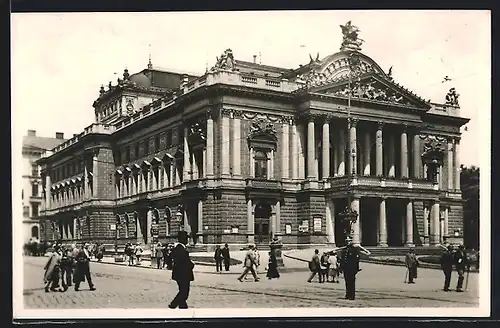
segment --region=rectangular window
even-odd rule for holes
[[[38,165],[34,164],[32,164],[32,176],[34,177],[38,177],[39,173],[39,169]]]
[[[31,203],[32,211],[32,215],[30,216],[34,217],[38,217],[39,215],[39,211],[38,204],[34,203]]]
[[[125,156],[125,161],[126,163],[130,162],[131,154],[131,149],[129,145],[126,149]]]
[[[166,133],[166,146],[167,148],[172,146],[172,130],[168,130]]]
[[[34,183],[36,184],[32,184],[32,196],[37,197],[39,193],[39,191],[38,184]]]
[[[149,140],[147,139],[145,140],[144,141],[144,155],[148,155],[150,151],[150,149]]]
[[[25,217],[29,217],[29,206],[23,206],[23,216]]]
[[[160,149],[160,137],[158,136],[156,136],[154,140],[155,148],[155,152],[158,152]]]
[[[136,144],[135,147],[135,157],[136,159],[140,158],[140,151],[139,151],[140,149],[139,144]]]

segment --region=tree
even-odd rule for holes
[[[475,166],[468,168],[462,165],[460,173],[462,198],[464,201],[463,217],[464,221],[464,245],[470,249],[479,249],[479,172],[479,168]]]

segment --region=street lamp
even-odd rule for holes
[[[180,203],[177,207],[177,212],[176,210],[175,216],[177,220],[180,224],[180,225],[183,229],[183,216],[184,216],[183,212],[184,210],[182,205]]]

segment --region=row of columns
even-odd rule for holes
[[[222,177],[227,178],[231,176],[236,177],[241,177],[241,142],[242,138],[241,125],[241,118],[238,112],[224,109],[221,112],[221,161],[220,159],[221,167],[221,173]],[[232,134],[231,131],[231,124],[232,126]],[[249,171],[253,173],[253,170]]]

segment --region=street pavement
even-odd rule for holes
[[[420,269],[417,283],[412,285],[404,284],[405,268],[400,267],[361,263],[362,270],[357,277],[357,292],[355,301],[344,300],[344,283],[342,278],[339,284],[331,283],[318,284],[317,278],[311,283],[307,283],[308,272],[284,272],[280,279],[266,280],[264,272],[260,274],[261,279],[258,283],[250,279],[239,283],[234,273],[243,271],[241,265],[233,266],[230,273],[215,274],[209,267],[195,266],[195,280],[192,284],[188,305],[193,308],[279,308],[302,307],[322,308],[327,307],[479,307],[478,275],[470,273],[468,291],[463,293],[441,291],[443,280],[442,273],[438,270]],[[92,262],[91,269],[93,280],[97,290],[89,291],[87,283],[82,283],[80,292],[75,292],[72,288],[65,292],[54,292],[46,293],[43,288],[43,267],[47,259],[42,257],[24,257],[24,308],[30,309],[142,308],[155,309],[165,308],[177,292],[177,286],[171,279],[171,271]],[[456,273],[453,274],[452,287],[456,284]]]

